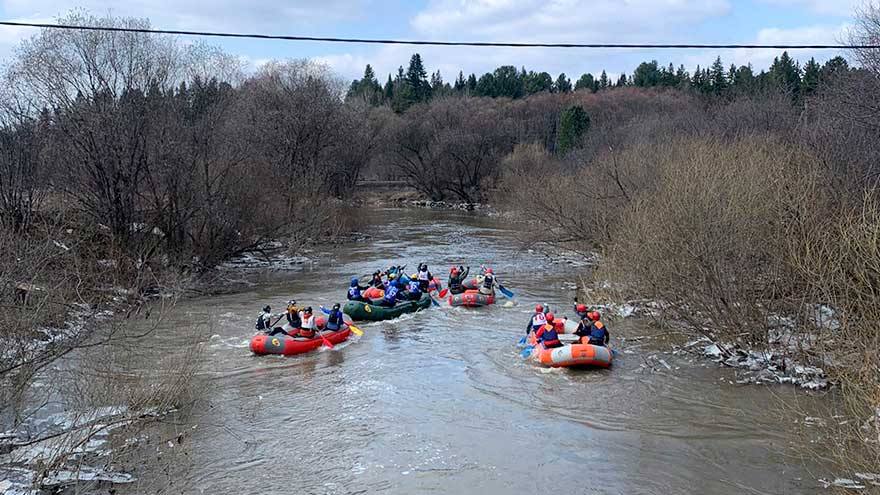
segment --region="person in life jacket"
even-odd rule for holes
[[[417,278],[420,290],[424,292],[428,291],[429,285],[433,279],[433,275],[429,272],[427,264],[421,264],[417,273]]]
[[[482,284],[479,288],[479,293],[487,295],[494,295],[497,284],[494,274],[493,270],[491,268],[487,268],[485,271]]]
[[[299,314],[301,321],[298,334],[299,337],[311,339],[315,337],[316,323],[311,306],[308,307]]]
[[[291,329],[291,333],[296,333],[301,325],[300,310],[297,306],[295,300],[291,299],[288,302],[286,313],[286,318],[289,325]]]
[[[333,305],[333,306],[327,318],[326,329],[332,331],[337,331],[341,329],[344,323],[343,314],[340,310],[340,305],[337,303]]]
[[[604,324],[600,320],[600,313],[597,311],[588,312],[588,317],[592,322],[588,339],[588,343],[592,345],[603,346],[607,346],[610,340],[610,334]]]
[[[347,294],[347,299],[351,301],[356,301],[367,302],[360,291],[365,290],[369,287],[363,287],[359,285],[359,281],[357,277],[351,277],[350,287]]]
[[[448,286],[449,293],[458,294],[462,293],[466,290],[463,286],[463,281],[467,279],[471,267],[464,268],[461,266],[457,267],[453,266],[450,271]]]
[[[382,273],[379,271],[375,271],[372,275],[369,285],[373,287],[380,288],[384,287],[384,283],[382,279]]]
[[[390,281],[385,288],[385,293],[383,298],[378,304],[384,307],[392,307],[395,305],[398,298],[399,290],[399,283],[395,280]]]
[[[545,314],[543,305],[538,304],[535,308],[535,312],[530,319],[527,325],[526,335],[533,331],[537,331],[547,323],[547,320]]]
[[[576,297],[575,300],[574,310],[578,317],[580,321],[587,319],[588,310],[586,305],[578,303]]]
[[[558,339],[558,334],[554,320],[554,316],[551,312],[546,315],[547,323],[536,332],[537,341],[543,344],[547,348],[553,348],[560,347],[564,344]]]
[[[278,327],[272,328],[272,324],[271,320],[274,316],[280,318],[281,314],[277,315],[272,315],[270,306],[267,305],[258,316],[255,326],[256,330],[265,332],[271,336],[279,334],[288,334],[282,328]]]
[[[406,290],[401,292],[401,298],[407,300],[417,300],[421,299],[422,293],[420,280],[410,280]]]

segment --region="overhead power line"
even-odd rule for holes
[[[529,43],[507,42],[447,41],[352,38],[260,34],[256,33],[237,33],[202,31],[136,28],[103,26],[87,26],[7,21],[0,21],[0,25],[8,26],[74,30],[125,32],[195,36],[278,40],[365,44],[487,47],[532,48],[641,49],[783,49],[787,50],[804,49],[831,49],[835,50],[852,49],[880,49],[880,45],[812,44],[689,44],[655,43],[642,44],[636,43]]]

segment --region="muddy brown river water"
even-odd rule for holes
[[[255,291],[181,301],[155,335],[156,350],[176,346],[177,328],[195,323],[204,327],[204,397],[193,412],[154,433],[142,459],[130,466],[139,481],[117,487],[117,493],[401,494],[426,493],[493,495],[519,493],[671,494],[686,493],[741,494],[824,493],[816,478],[829,474],[800,458],[807,448],[794,423],[803,417],[779,414],[780,401],[795,401],[807,412],[823,400],[792,388],[736,385],[733,371],[693,357],[664,355],[671,370],[644,368],[645,356],[657,352],[645,346],[618,346],[623,353],[610,370],[543,370],[521,359],[516,345],[535,302],[549,303],[556,313],[570,314],[575,268],[520,249],[520,233],[503,221],[465,212],[404,209],[380,209],[363,214],[375,237],[365,242],[328,251],[326,260],[297,269],[261,274]],[[265,303],[279,311],[290,297],[315,307],[343,301],[348,279],[398,261],[414,267],[422,260],[444,278],[451,264],[491,264],[505,285],[516,292],[517,306],[470,309],[436,307],[395,320],[361,325],[366,335],[333,349],[295,357],[256,357],[247,350],[256,314]],[[645,321],[611,319],[612,342],[646,333]]]

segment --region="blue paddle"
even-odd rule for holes
[[[526,347],[521,352],[520,354],[522,358],[529,358],[535,346],[531,345]]]
[[[524,336],[518,341],[518,345],[522,345],[526,344],[527,339],[526,336]]]
[[[499,283],[498,286],[499,290],[507,297],[512,299],[515,295],[514,293],[503,286]]]
[[[440,305],[434,298],[434,297],[429,294],[429,296],[433,305],[437,307],[441,306]]]
[[[332,312],[331,311],[322,306],[320,306],[320,310],[325,314],[328,315]]]

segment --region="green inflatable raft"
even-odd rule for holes
[[[424,292],[422,296],[418,301],[400,301],[393,307],[385,307],[373,304],[356,301],[350,301],[343,307],[343,312],[348,315],[354,320],[361,320],[378,321],[396,318],[406,313],[410,313],[422,310],[428,308],[431,304],[431,296]]]

